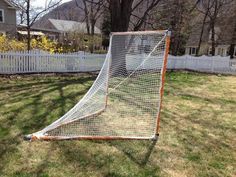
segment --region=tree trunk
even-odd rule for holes
[[[208,13],[205,13],[202,26],[200,36],[198,45],[196,53],[197,56],[199,56],[200,48],[201,48],[202,38],[204,32],[204,28],[205,26],[206,20]]]
[[[90,19],[91,27],[91,34],[90,32],[91,36],[91,40],[92,40],[89,47],[90,48],[90,52],[93,53],[94,51],[94,40],[95,30],[95,26],[96,20],[93,18]]]
[[[229,52],[230,58],[231,59],[235,58],[234,57],[235,47],[236,45],[232,43],[230,46]]]
[[[132,9],[132,5],[134,0],[112,0],[110,1],[111,19],[111,23],[112,29],[111,27],[112,32],[115,32],[120,31],[118,32],[126,31],[128,30],[131,13]]]
[[[236,23],[234,23],[234,31],[232,35],[232,40],[231,41],[229,53],[231,59],[235,58],[234,57],[234,51],[235,53],[234,49],[235,50],[236,43],[235,45],[236,39]]]
[[[87,34],[90,35],[90,29],[89,16],[88,8],[86,2],[86,0],[83,0],[84,9],[85,17],[86,24]]]
[[[31,43],[30,28],[30,0],[28,0],[27,3],[27,50],[30,51],[31,49],[30,43]]]
[[[215,37],[215,24],[213,20],[211,23],[211,33],[212,31],[211,40],[212,54],[212,56],[215,56],[215,48],[216,44]]]
[[[111,69],[111,76],[116,76],[120,77],[123,76],[127,76],[126,63],[126,51],[125,46],[126,36],[122,35],[120,36],[113,36],[112,41],[112,45],[111,52],[112,56]]]
[[[111,31],[114,32],[123,32],[128,31],[129,23],[132,9],[132,5],[134,0],[112,0],[110,1],[111,19]],[[112,76],[127,76],[126,63],[126,51],[125,46],[126,36],[122,35],[118,36],[113,36],[112,41],[112,52],[111,50],[112,57],[111,70]]]

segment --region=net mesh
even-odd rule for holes
[[[142,33],[115,33],[111,36],[109,49],[103,66],[97,78],[92,86],[87,93],[72,109],[59,119],[34,135],[38,137],[46,136],[51,137],[64,137],[68,138],[90,136],[119,137],[150,138],[155,135],[158,116],[160,109],[161,90],[162,78],[161,73],[162,73],[166,42],[166,32],[154,32],[150,33],[146,32]]]

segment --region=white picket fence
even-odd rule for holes
[[[106,54],[90,54],[82,52],[67,54],[51,54],[43,52],[34,51],[32,52],[18,52],[0,53],[0,74],[7,74],[30,73],[60,72],[85,72],[96,71],[100,70],[103,64]],[[169,55],[167,69],[175,69],[192,70],[205,72],[224,73],[236,73],[236,60],[230,60],[229,57],[222,57],[218,56],[210,57],[207,56],[195,57],[187,55],[178,57]],[[141,69],[149,69],[153,66],[155,69],[156,58],[153,57],[148,60],[150,63],[147,62]],[[127,69],[135,69],[132,67],[136,67],[137,63],[133,63],[133,60],[129,60],[129,56],[127,56]],[[140,56],[139,60],[143,60],[146,56]]]
[[[170,69],[176,69],[191,70],[203,72],[222,73],[229,73],[236,74],[236,60],[231,60],[230,57],[212,56],[203,56],[197,57],[186,55],[184,56],[169,56],[167,68]]]
[[[28,73],[32,73],[55,72],[84,72],[95,71],[100,70],[103,64],[106,55],[96,54],[87,54],[83,52],[67,54],[53,54],[41,52],[18,52],[12,53],[0,53],[0,74],[7,74]]]

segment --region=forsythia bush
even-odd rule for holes
[[[36,39],[32,39],[31,42],[31,48],[34,49],[39,49],[50,52],[50,53],[54,53],[56,50],[58,53],[57,44],[57,43],[53,41],[49,40],[45,37],[43,37]]]
[[[27,41],[19,41],[15,39],[9,39],[8,37],[4,36],[0,36],[0,52],[15,51],[19,51],[26,50],[27,48]],[[32,39],[31,42],[31,49],[38,49],[50,52],[50,53],[59,52],[63,49],[59,48],[58,50],[57,45],[57,43],[53,41],[49,40],[45,37],[40,37],[42,38]]]
[[[23,42],[18,41],[14,39],[10,39],[5,36],[0,36],[0,52],[13,51],[21,51],[26,49],[26,44]]]
[[[78,33],[72,33],[70,34],[69,34],[64,42],[60,44],[54,41],[47,39],[48,38],[44,36],[36,39],[31,39],[31,49],[37,49],[45,51],[52,53],[60,53],[75,52],[80,50],[84,51],[100,53],[106,52],[101,49],[102,41],[102,40],[101,36],[95,36],[97,35],[92,36],[84,34]],[[11,39],[5,36],[0,36],[0,52],[15,51],[20,51],[27,50],[27,40],[21,41],[15,39]]]

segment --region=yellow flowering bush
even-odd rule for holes
[[[0,36],[0,52],[15,51],[20,51],[27,50],[27,41],[20,41],[15,39],[11,39],[5,36]],[[32,39],[31,42],[31,49],[38,49],[50,52],[50,53],[59,52],[63,50],[60,47],[58,50],[57,45],[57,43],[46,38],[47,37],[41,37],[43,38]]]
[[[50,40],[45,36],[31,39],[31,49],[37,49],[45,51],[52,53],[60,53],[75,52],[81,50],[91,52],[99,52],[97,53],[103,52],[101,49],[102,40],[101,36],[97,36],[97,35],[92,36],[81,33],[71,33],[67,36],[68,38],[64,42],[60,44],[54,41]],[[0,36],[0,52],[15,51],[22,51],[27,50],[27,40],[20,41],[16,39],[11,39],[6,36]]]
[[[0,36],[0,52],[13,51],[21,51],[26,49],[26,44],[23,42],[18,41],[15,39],[10,39],[5,36]]]
[[[58,53],[57,44],[55,41],[52,41],[48,39],[45,37],[40,37],[42,38],[32,39],[31,42],[31,48],[34,49],[39,49],[45,51],[49,51],[47,52],[54,53],[56,50]]]

